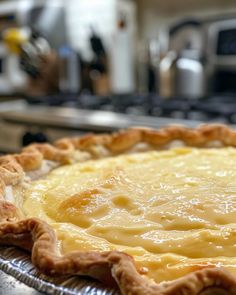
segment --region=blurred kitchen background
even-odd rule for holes
[[[24,145],[34,142],[52,141],[63,136],[71,136],[90,131],[97,132],[106,132],[137,125],[159,127],[171,123],[177,123],[194,126],[202,122],[221,122],[236,125],[236,0],[230,0],[111,0],[52,0],[48,1],[26,0],[8,1],[0,1],[0,152],[16,152]]]

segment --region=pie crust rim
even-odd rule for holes
[[[107,285],[113,286],[118,285],[122,294],[167,294],[171,295],[178,294],[200,295],[219,294],[236,294],[236,277],[223,268],[209,267],[196,271],[170,282],[155,283],[142,276],[136,269],[133,257],[120,251],[98,252],[90,251],[86,252],[76,251],[62,255],[56,252],[56,236],[51,226],[44,221],[36,218],[22,218],[20,211],[15,205],[4,198],[6,186],[12,186],[22,182],[25,176],[25,172],[40,168],[44,159],[58,162],[62,165],[71,161],[76,150],[87,153],[94,158],[98,157],[113,156],[127,152],[140,143],[144,143],[153,148],[165,147],[174,140],[181,140],[187,145],[198,147],[204,146],[213,141],[218,141],[224,146],[236,146],[236,131],[224,125],[218,124],[205,124],[193,129],[180,126],[171,126],[156,130],[147,128],[133,128],[109,134],[96,135],[90,134],[77,138],[67,138],[57,141],[54,145],[48,144],[34,144],[24,148],[20,154],[7,155],[0,157],[0,245],[16,245],[31,252],[32,263],[43,272],[50,275],[85,275],[95,278]]]

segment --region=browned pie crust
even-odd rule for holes
[[[31,251],[33,264],[43,272],[52,275],[88,275],[99,280],[107,285],[118,285],[122,294],[148,295],[146,294],[167,295],[187,294],[192,295],[217,295],[236,294],[236,277],[221,268],[211,267],[200,269],[174,281],[157,284],[147,279],[138,272],[132,257],[124,253],[116,251],[106,252],[84,252],[76,251],[62,256],[56,252],[56,236],[52,228],[45,222],[36,218],[23,218],[16,206],[4,200],[5,186],[18,184],[24,179],[26,171],[30,171],[40,168],[45,159],[65,164],[79,159],[77,152],[83,153],[89,158],[96,158],[115,155],[139,150],[138,145],[144,144],[140,150],[164,148],[174,140],[179,140],[190,146],[206,146],[211,142],[216,141],[225,146],[236,146],[236,132],[228,127],[220,125],[203,125],[195,129],[191,129],[180,126],[174,126],[156,130],[144,128],[135,128],[122,131],[109,135],[95,135],[91,134],[78,138],[64,139],[57,141],[54,145],[46,144],[34,144],[27,147],[19,154],[9,155],[0,157],[0,244],[7,245],[15,245]]]

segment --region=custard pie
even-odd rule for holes
[[[213,294],[236,294],[236,131],[222,125],[202,125],[195,129],[173,126],[157,130],[142,128],[136,128],[125,130],[112,134],[95,135],[91,134],[78,138],[62,139],[53,144],[34,144],[24,148],[20,154],[9,155],[0,157],[0,243],[6,245],[16,245],[31,252],[33,264],[44,273],[51,275],[87,275],[99,280],[105,284],[119,288],[122,294],[170,294],[208,295]]]

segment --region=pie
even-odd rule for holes
[[[187,294],[191,295],[228,294],[236,294],[236,132],[225,125],[202,125],[195,129],[173,126],[157,130],[142,128],[136,128],[125,130],[112,134],[95,135],[91,134],[78,138],[61,139],[54,144],[34,144],[24,148],[20,154],[8,155],[0,157],[0,243],[6,245],[15,245],[32,252],[32,263],[43,272],[52,276],[59,275],[88,275],[108,285],[120,288],[121,294]]]

